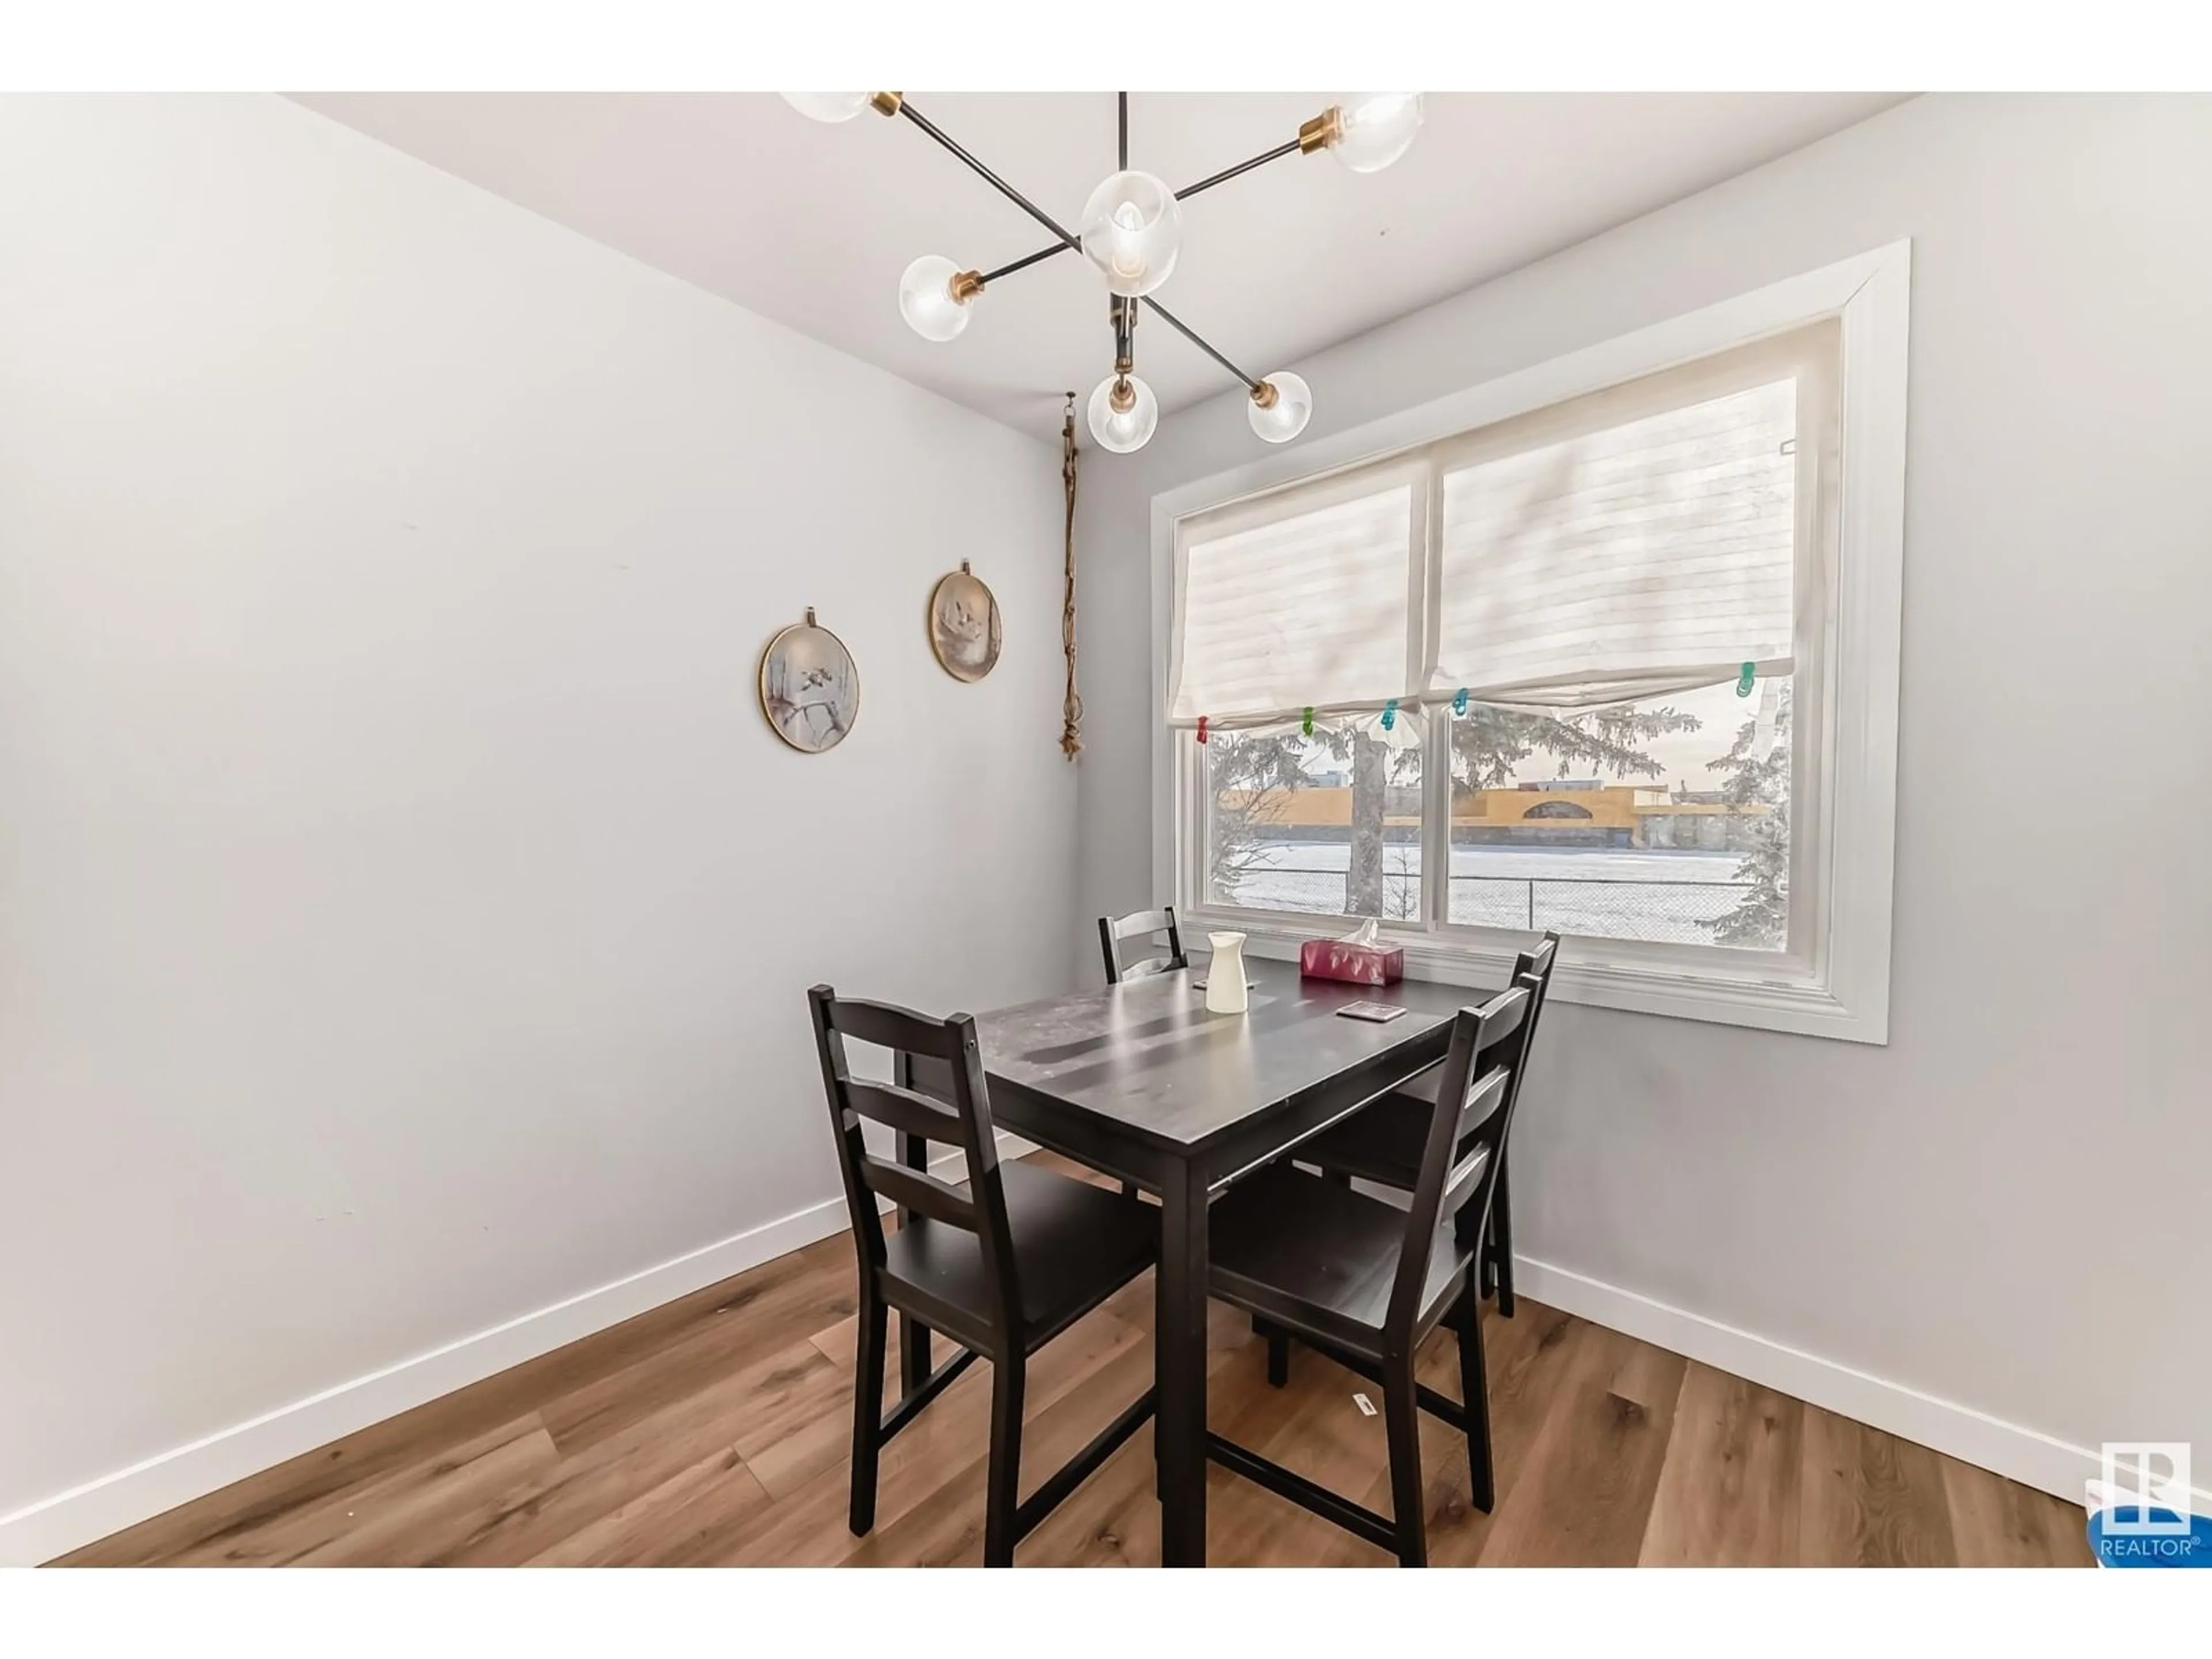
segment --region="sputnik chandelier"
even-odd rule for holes
[[[1069,231],[949,137],[896,92],[787,92],[781,95],[799,112],[820,122],[844,122],[868,110],[909,121],[1051,233],[1054,243],[989,271],[963,268],[950,258],[932,254],[915,258],[901,276],[898,300],[902,317],[926,340],[949,343],[966,329],[975,301],[995,282],[1067,250],[1079,249],[1105,279],[1115,347],[1114,369],[1091,392],[1086,410],[1090,429],[1100,446],[1115,453],[1133,453],[1152,436],[1160,415],[1155,393],[1134,372],[1133,336],[1142,303],[1243,385],[1249,393],[1248,416],[1256,435],[1271,443],[1287,442],[1305,428],[1313,410],[1310,389],[1301,376],[1282,370],[1255,380],[1158,302],[1155,294],[1174,273],[1183,242],[1182,201],[1285,155],[1327,151],[1355,173],[1376,173],[1398,159],[1411,143],[1424,118],[1421,93],[1370,93],[1331,106],[1302,125],[1296,137],[1177,191],[1151,173],[1128,167],[1128,94],[1119,94],[1117,169],[1093,191],[1082,212],[1079,234]]]

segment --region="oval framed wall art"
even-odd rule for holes
[[[991,589],[971,572],[969,562],[963,560],[958,570],[944,575],[932,590],[927,619],[932,650],[944,670],[957,679],[972,683],[987,676],[997,664],[1002,642],[1000,612]]]
[[[857,666],[841,639],[817,623],[814,609],[809,607],[803,622],[783,628],[769,642],[759,662],[758,692],[763,715],[785,744],[804,753],[819,754],[836,746],[856,722],[861,693]]]

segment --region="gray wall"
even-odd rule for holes
[[[2212,580],[2211,449],[2212,99],[1936,96],[1911,101],[1820,144],[1300,363],[1318,398],[1314,435],[1342,429],[1895,240],[1913,239],[1910,434],[1892,1042],[1884,1048],[1569,1006],[1552,1016],[1516,1149],[1516,1217],[1524,1255],[1807,1353],[2092,1449],[2102,1438],[2189,1438],[2212,1461],[2212,1328],[2202,1206],[2212,1166],[2203,1007],[2212,988],[2212,766],[2205,761]],[[1148,508],[1153,494],[1253,459],[1256,447],[1234,394],[1176,415],[1136,458],[1089,457],[1080,527],[1086,750],[1082,765],[1081,916],[1152,902]],[[2086,811],[2061,844],[2036,831],[2038,817],[2076,799]],[[2133,811],[2123,780],[2158,784]]]
[[[275,96],[0,99],[0,1516],[393,1365],[402,1370],[0,1534],[0,1561],[37,1556],[329,1437],[543,1346],[845,1224],[803,990],[811,981],[928,1006],[993,1006],[1060,988],[1073,886],[1075,782],[1058,747],[1060,494],[1057,452],[606,249]],[[854,733],[824,757],[788,750],[756,708],[757,653],[810,604],[856,654],[865,696]],[[1006,615],[1004,660],[972,687],[938,668],[921,623],[931,584],[965,556],[995,586]],[[560,1318],[491,1330],[582,1295]]]

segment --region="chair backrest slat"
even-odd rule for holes
[[[940,1144],[963,1144],[963,1123],[957,1112],[908,1088],[848,1079],[847,1101],[850,1108],[863,1117],[896,1130]]]
[[[832,988],[817,984],[808,994],[854,1231],[868,1273],[884,1270],[886,1257],[878,1200],[888,1200],[916,1215],[977,1235],[1002,1330],[1018,1328],[1020,1292],[979,1044],[972,1017],[960,1013],[939,1020],[886,1004],[838,998]],[[848,1038],[891,1050],[892,1085],[853,1079],[845,1050]],[[958,1145],[966,1170],[966,1193],[927,1172],[922,1146],[931,1140]],[[884,1124],[908,1142],[899,1161],[879,1157],[865,1144],[863,1120]]]
[[[1481,1181],[1492,1159],[1492,1149],[1488,1144],[1479,1141],[1473,1149],[1466,1152],[1449,1170],[1443,1186],[1440,1211],[1442,1214],[1454,1214],[1473,1193],[1478,1182]]]
[[[1117,918],[1102,917],[1099,921],[1103,953],[1107,982],[1111,985],[1158,973],[1188,967],[1173,907],[1163,907]],[[1121,948],[1122,940],[1165,933],[1167,943],[1166,954],[1132,960],[1125,958]]]
[[[978,1206],[956,1188],[924,1171],[914,1170],[866,1153],[861,1162],[872,1192],[933,1219],[980,1235],[983,1225]]]
[[[836,1030],[848,1037],[889,1049],[951,1061],[958,1056],[957,1036],[950,1022],[937,1022],[891,1005],[855,999],[836,1000]]]

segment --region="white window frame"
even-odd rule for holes
[[[1293,958],[1301,940],[1342,930],[1338,918],[1206,904],[1202,890],[1203,757],[1190,734],[1166,724],[1176,521],[1266,491],[1360,466],[1829,318],[1841,320],[1839,453],[1821,627],[1799,650],[1797,710],[1810,728],[1812,766],[1793,782],[1792,946],[1785,955],[1723,946],[1569,936],[1553,981],[1554,994],[1577,1003],[1879,1044],[1887,1042],[1900,642],[1910,244],[1904,240],[1158,495],[1152,501],[1154,890],[1173,894],[1188,936],[1224,927],[1247,933],[1254,954]],[[1381,926],[1415,977],[1481,988],[1502,983],[1522,933],[1426,921]],[[1429,711],[1424,777],[1447,763],[1444,710]],[[1424,838],[1425,876],[1446,869],[1443,823],[1427,824]]]

